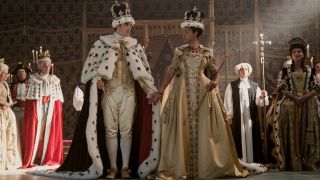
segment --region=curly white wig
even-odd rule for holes
[[[9,68],[8,65],[4,64],[5,63],[0,63],[0,73],[2,73],[4,71],[8,72]]]
[[[252,72],[252,66],[248,63],[241,63],[237,65],[236,65],[234,69],[235,73],[238,75],[239,74],[239,70],[242,68],[243,68],[247,67],[248,71],[248,75],[249,77]]]

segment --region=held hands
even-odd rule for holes
[[[304,104],[308,99],[309,98],[305,95],[303,96],[294,96],[293,100],[300,106]]]
[[[2,104],[1,102],[0,109],[6,109],[10,107],[11,107],[10,103],[6,102],[3,102]]]
[[[103,80],[99,79],[97,82],[97,88],[101,90],[103,90],[105,96],[106,94],[107,96],[107,93],[105,89],[105,84]]]
[[[268,94],[266,90],[262,90],[261,93],[260,97],[262,98],[266,98],[264,97],[268,96]]]
[[[307,95],[299,96],[297,96],[293,94],[288,94],[287,96],[291,99],[297,104],[300,106],[302,105],[309,99]]]
[[[160,100],[161,100],[163,93],[158,91],[156,92],[154,92],[150,94],[148,98],[149,99],[148,103],[149,101],[149,104],[155,103],[159,101]]]
[[[97,88],[100,89],[104,89],[104,83],[100,78],[97,82]]]

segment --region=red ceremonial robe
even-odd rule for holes
[[[97,89],[90,81],[86,83],[85,97],[84,102],[77,125],[70,150],[64,162],[56,171],[46,170],[35,171],[31,173],[36,175],[57,177],[61,178],[84,179],[96,179],[105,176],[109,167],[109,162],[105,139],[105,130],[103,120],[103,114],[101,106],[102,90],[95,91],[90,88]],[[132,169],[131,174],[133,178],[145,177],[153,171],[158,166],[160,144],[159,140],[160,134],[160,122],[157,118],[160,114],[160,103],[149,105],[146,98],[146,95],[141,88],[136,82],[136,89],[137,101],[135,121],[133,127],[133,133],[132,146],[129,167]],[[96,161],[101,159],[101,164],[95,165]],[[95,101],[93,96],[97,96],[96,92],[99,95]],[[91,149],[98,151],[90,154]],[[95,117],[90,119],[90,113]],[[96,118],[97,118],[97,121],[91,121]],[[94,109],[98,110],[94,113]],[[95,140],[96,144],[92,144]],[[93,105],[93,108],[89,108]],[[92,127],[87,127],[92,125]]]
[[[52,112],[51,121],[49,116],[46,120],[46,126],[44,134],[44,143],[38,143],[40,139],[36,138],[36,137],[39,130],[38,126],[41,126],[41,120],[38,119],[38,102],[37,100],[26,100],[24,117],[24,125],[22,129],[22,138],[24,153],[23,160],[23,164],[22,168],[28,168],[36,165],[34,161],[37,151],[41,151],[41,160],[40,165],[58,165],[62,163],[64,158],[63,145],[63,137],[62,130],[63,126],[62,113],[62,103],[58,100],[49,104],[48,113],[50,110],[50,108],[53,108]],[[43,112],[41,109],[39,112]]]

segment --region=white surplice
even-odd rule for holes
[[[240,107],[241,117],[241,130],[242,152],[242,159],[244,162],[253,163],[253,157],[252,126],[252,121],[250,115],[250,106],[248,90],[250,88],[250,84],[248,78],[241,79],[240,77],[239,90]],[[224,102],[224,106],[225,106],[228,118],[233,118],[234,112],[233,106],[232,89],[231,84],[230,82],[227,86],[225,93]],[[257,86],[256,92],[256,96],[255,101],[258,106],[263,106],[263,99],[260,98],[261,94],[261,89]],[[269,104],[267,96],[265,98],[265,104],[267,105]]]

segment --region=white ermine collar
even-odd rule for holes
[[[101,36],[100,39],[102,41],[108,46],[119,48],[120,48],[119,40],[126,42],[125,45],[125,47],[129,49],[137,44],[137,40],[131,37],[127,36],[122,36],[116,33],[115,33],[112,35]]]

